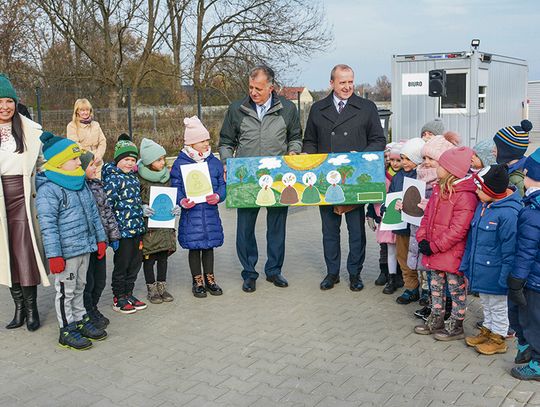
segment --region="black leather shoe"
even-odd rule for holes
[[[278,275],[266,277],[266,280],[273,283],[276,287],[285,288],[283,287],[288,287],[288,283],[286,279],[280,274],[276,274]]]
[[[242,286],[242,290],[245,292],[252,292],[256,291],[256,280],[252,279],[245,279]]]
[[[327,274],[325,278],[323,280],[320,285],[320,289],[323,290],[328,290],[333,288],[335,284],[339,283],[340,281],[339,275],[335,275]]]
[[[364,287],[364,285],[360,276],[350,276],[350,290],[353,291],[361,291]]]

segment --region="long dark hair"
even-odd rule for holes
[[[16,143],[16,148],[15,152],[19,154],[25,152],[25,145],[24,134],[22,126],[22,121],[19,114],[17,107],[17,103],[15,103],[15,110],[14,114],[12,118],[12,127],[11,131]]]

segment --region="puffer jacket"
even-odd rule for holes
[[[295,105],[284,97],[280,97],[274,92],[272,96],[271,106],[261,120],[258,116],[254,105],[249,97],[232,103],[228,109],[220,133],[220,158],[224,164],[227,158],[238,157],[263,156],[273,156],[284,155],[290,152],[300,153],[302,149],[302,131],[298,111]]]
[[[518,216],[515,262],[511,274],[512,277],[525,280],[527,288],[540,293],[540,195],[540,191],[536,191],[522,199],[525,206],[520,212]]]
[[[38,213],[38,219],[42,234],[44,251],[47,258],[60,257],[67,259],[97,251],[97,242],[106,242],[106,235],[91,190],[85,185],[80,191],[75,191],[64,188],[48,179],[43,173],[36,175],[36,184],[37,190],[36,205]]]
[[[92,193],[96,203],[103,226],[107,236],[107,243],[119,240],[121,238],[118,224],[107,199],[107,195],[104,190],[102,180],[95,178],[97,179],[87,179],[86,181],[88,186]]]
[[[460,180],[453,183],[454,191],[448,199],[441,199],[439,185],[435,185],[416,235],[417,241],[427,240],[433,253],[429,256],[423,256],[422,263],[427,269],[442,271],[454,274],[462,274],[459,269],[465,248],[468,230],[475,211],[478,200],[476,193],[476,187],[471,176]]]
[[[186,209],[182,208],[178,234],[178,240],[182,248],[187,249],[207,249],[222,246],[224,239],[223,229],[219,214],[218,205],[211,205],[204,202],[195,205],[192,209]],[[208,165],[213,191],[218,194],[220,198],[220,203],[224,201],[226,197],[226,187],[223,166],[219,160],[211,153],[205,160]],[[178,205],[186,195],[181,169],[182,165],[191,164],[196,162],[183,152],[180,152],[171,169],[171,186],[178,188],[177,199]]]
[[[119,227],[121,238],[132,238],[144,234],[145,229],[140,192],[140,184],[137,176],[134,172],[125,173],[121,170],[112,162],[104,165],[102,174],[104,189],[106,193]]]
[[[466,249],[459,269],[468,279],[470,289],[475,292],[486,294],[507,295],[507,278],[514,265],[517,229],[517,222],[518,214],[522,207],[520,192],[509,190],[508,197],[489,204],[480,202],[476,209],[468,235]]]
[[[156,253],[167,251],[170,255],[176,251],[176,234],[175,229],[163,228],[148,228],[148,221],[145,217],[145,224],[147,228],[146,233],[143,236],[143,255],[146,256]],[[169,179],[166,183],[152,182],[145,179],[139,173],[138,175],[141,188],[141,197],[143,204],[149,204],[150,196],[150,190],[151,186],[168,187],[172,184]]]

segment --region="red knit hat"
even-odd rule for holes
[[[450,149],[446,151],[440,156],[439,161],[439,165],[450,173],[458,178],[464,178],[468,173],[471,166],[471,161],[474,151],[468,147],[462,146]]]

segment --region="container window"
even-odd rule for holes
[[[447,73],[446,80],[446,86],[447,96],[442,98],[442,109],[466,109],[466,85],[467,73]]]
[[[478,108],[479,112],[486,112],[486,104],[487,90],[487,86],[479,86],[478,97]]]

